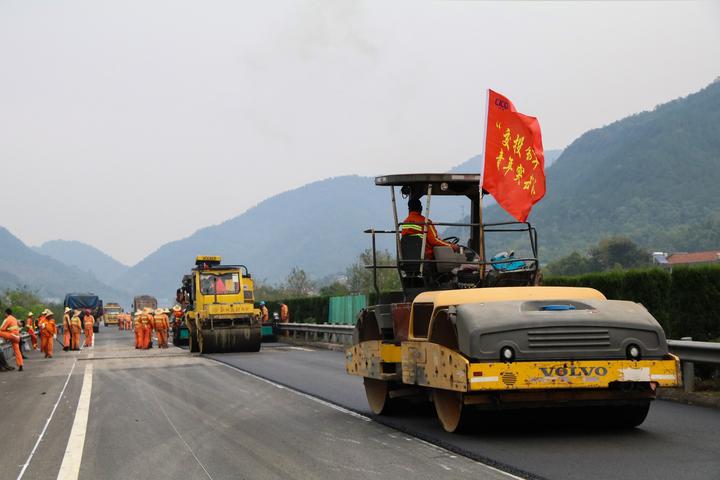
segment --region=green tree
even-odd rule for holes
[[[285,290],[290,298],[296,298],[309,296],[313,292],[314,284],[304,270],[298,267],[293,267],[286,280],[285,285]]]
[[[368,293],[374,290],[373,273],[373,269],[365,267],[373,264],[372,250],[366,249],[360,254],[355,262],[347,268],[346,274],[348,279],[348,287],[351,293]],[[380,268],[376,270],[377,272],[378,284],[380,291],[386,291],[401,290],[401,285],[397,270],[394,268]],[[377,252],[376,258],[378,266],[394,266],[396,263],[394,256],[390,254],[387,250]]]
[[[620,268],[627,269],[649,267],[652,263],[650,253],[641,248],[629,238],[621,236],[615,236],[600,241],[597,247],[594,247],[589,250],[590,264],[593,271],[605,271]]]
[[[338,296],[349,295],[350,291],[347,286],[343,283],[336,281],[324,286],[319,289],[319,296]]]
[[[584,274],[590,272],[590,263],[588,258],[575,251],[567,256],[559,259],[554,262],[549,263],[545,269],[550,275],[569,275],[571,276]]]

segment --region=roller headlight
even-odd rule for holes
[[[500,357],[502,361],[508,362],[512,361],[515,357],[515,353],[513,349],[511,347],[505,346],[507,347],[503,347],[500,351]]]
[[[627,347],[626,351],[627,353],[627,357],[632,360],[639,360],[641,357],[641,351],[640,347],[634,344],[632,344]]]

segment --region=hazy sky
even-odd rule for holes
[[[443,171],[481,152],[485,90],[491,87],[510,97],[520,111],[539,117],[546,148],[564,148],[583,132],[702,88],[720,74],[720,2],[497,3],[466,1],[237,1],[183,0],[63,1],[0,0],[0,223],[31,246],[56,238],[83,240],[132,265],[165,243],[187,236],[199,228],[232,218],[269,196],[326,177],[350,174],[372,175],[412,171]],[[263,232],[247,232],[261,239]]]

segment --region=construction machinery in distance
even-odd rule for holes
[[[157,309],[158,303],[156,298],[152,296],[148,295],[138,295],[133,298],[133,302],[132,306],[133,310],[133,314],[140,312],[147,308],[153,310]]]
[[[120,304],[116,303],[108,302],[104,307],[103,321],[105,326],[112,325],[117,325],[119,321],[119,315],[123,313],[124,311]]]
[[[183,317],[191,352],[208,353],[233,352],[258,352],[261,346],[261,327],[260,310],[254,307],[254,283],[245,265],[222,265],[220,256],[198,256],[191,273],[183,277],[180,291],[185,300]]]
[[[374,414],[388,414],[402,400],[432,401],[443,428],[450,433],[477,424],[483,411],[561,407],[569,407],[583,419],[618,427],[633,427],[643,423],[658,387],[680,385],[679,359],[668,352],[666,337],[660,325],[642,305],[627,301],[608,300],[595,289],[539,286],[536,230],[527,222],[482,223],[480,174],[413,174],[376,177],[375,185],[390,187],[395,227],[391,230],[369,230],[375,260],[376,236],[386,234],[394,237],[397,255],[395,265],[372,264],[379,304],[361,310],[354,333],[353,345],[346,352],[346,372],[363,377],[367,399]],[[451,227],[456,235],[444,240],[459,247],[435,246],[432,259],[425,258],[428,224],[414,224],[414,236],[400,233],[409,225],[398,221],[396,189],[407,199],[425,199],[425,216],[430,219],[432,202],[438,197],[463,197],[471,203],[469,223],[434,223],[439,227]],[[403,291],[382,296],[377,286],[377,270],[383,268],[398,269]],[[518,247],[518,237],[525,240],[524,254],[503,253],[486,260],[486,245]],[[465,243],[460,240],[463,231],[468,234]]]

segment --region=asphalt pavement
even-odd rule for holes
[[[93,348],[67,353],[58,350],[54,359],[43,359],[38,352],[29,352],[25,372],[0,373],[0,397],[6,414],[1,416],[0,479],[46,479],[50,478],[113,479],[147,478],[160,479],[326,479],[411,478],[506,479],[510,476],[482,464],[327,403],[268,382],[206,358],[192,355],[181,349],[137,351],[132,346],[132,333],[102,327]],[[266,346],[260,353],[237,354],[233,358],[259,361],[286,353]]]
[[[393,416],[375,416],[368,409],[361,378],[347,375],[344,370],[344,356],[342,352],[329,351],[278,344],[264,344],[260,353],[252,355],[240,354],[211,355],[214,359],[355,411],[403,432],[522,476],[531,478],[600,480],[611,479],[655,480],[660,479],[709,480],[720,479],[720,410],[655,400],[646,421],[639,427],[629,430],[611,430],[557,422],[560,412],[547,419],[542,411],[520,417],[512,414],[497,415],[491,427],[478,426],[468,434],[449,434],[443,431],[430,406],[411,409]]]

